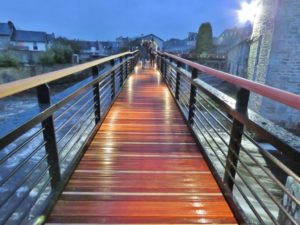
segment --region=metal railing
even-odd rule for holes
[[[202,146],[204,155],[213,171],[218,183],[237,218],[240,224],[274,224],[278,225],[299,224],[300,206],[299,196],[300,192],[300,138],[267,120],[249,109],[248,104],[250,93],[258,94],[286,105],[300,111],[300,96],[277,89],[203,66],[193,62],[168,53],[157,52],[157,65],[169,88],[199,144]],[[236,100],[219,91],[201,79],[205,75],[221,79],[240,88],[236,96]],[[262,142],[272,145],[274,153],[267,151]]]
[[[36,89],[37,104],[39,109],[37,114],[21,125],[13,128],[1,137],[0,142],[0,224],[33,224],[42,223],[69,179],[89,143],[92,139],[122,87],[128,76],[133,71],[138,59],[138,51],[123,53],[53,72],[5,84],[0,85],[0,99],[4,99],[14,95],[30,90],[33,96],[32,90]],[[51,95],[50,88],[51,84],[67,77],[71,77],[78,73],[85,73],[89,75],[79,87],[68,92],[58,99]]]

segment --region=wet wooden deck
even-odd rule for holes
[[[146,69],[130,77],[125,86],[83,158],[48,219],[47,224],[203,224],[237,224],[237,223],[214,179],[168,89],[157,72],[151,69]]]

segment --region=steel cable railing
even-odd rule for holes
[[[213,170],[218,182],[240,223],[255,224],[275,224],[279,225],[288,223],[296,225],[300,222],[299,218],[295,218],[295,212],[291,211],[291,206],[287,206],[284,202],[284,198],[288,198],[293,207],[300,208],[300,201],[292,190],[287,185],[288,180],[293,180],[295,186],[300,186],[299,169],[300,152],[297,148],[300,143],[300,138],[281,128],[285,132],[271,132],[278,130],[278,126],[252,111],[248,107],[249,93],[255,93],[276,100],[275,96],[281,95],[277,101],[295,109],[300,109],[300,96],[286,92],[212,69],[167,53],[158,52],[157,65],[179,107],[182,111],[188,123],[202,147],[204,155]],[[217,90],[201,79],[202,74],[224,80],[240,88],[236,100]],[[274,154],[263,148],[260,144],[262,140],[276,148],[278,153]],[[285,142],[286,137],[294,142]]]
[[[0,178],[0,224],[34,224],[38,218],[41,223],[44,217],[38,217],[42,214],[47,215],[53,206],[64,186],[67,182],[89,143],[101,124],[110,107],[120,92],[129,74],[133,71],[138,59],[138,51],[123,53],[61,70],[2,85],[0,85],[0,99],[32,89],[37,89],[37,100],[40,110],[32,119],[13,129],[0,138],[0,170],[4,171]],[[89,73],[90,77],[85,80],[83,84],[66,92],[65,96],[60,98],[53,103],[53,99],[58,99],[50,94],[49,83],[71,76],[81,72]]]

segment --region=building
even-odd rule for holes
[[[259,0],[259,13],[256,17],[254,23],[253,32],[251,40],[248,68],[248,79],[294,93],[300,95],[300,44],[299,40],[300,36],[300,0]],[[250,107],[265,117],[288,128],[300,130],[300,115],[299,111],[282,105],[274,102],[266,98],[253,94],[250,99]]]
[[[187,52],[189,48],[187,45],[187,41],[173,38],[171,39],[170,39],[165,42],[164,43],[164,51],[180,54],[183,54]]]
[[[10,21],[6,23],[0,23],[0,49],[3,50],[12,49],[16,50],[39,51],[45,51],[50,48],[50,47],[53,42],[54,38],[54,34],[47,34],[46,32],[36,31],[31,31],[19,30],[15,28],[14,24]]]
[[[227,29],[223,31],[219,37],[215,38],[214,38],[213,42],[216,48],[215,50],[217,54],[227,54],[230,49],[234,46],[245,40],[251,36],[252,32],[252,25],[250,24],[245,25],[247,26],[237,28]]]
[[[226,71],[231,74],[232,74],[245,78],[247,77],[247,72],[249,55],[250,47],[250,38],[244,38],[246,39],[242,40],[231,47],[231,48],[227,50],[226,59],[226,66],[227,70]]]
[[[10,22],[4,23],[0,23],[0,50],[3,50],[8,48],[9,47],[12,36],[15,31],[15,28],[13,23],[9,21]]]
[[[11,40],[11,43],[14,48],[19,50],[40,51],[44,51],[48,50],[51,46],[54,39],[54,34],[50,35],[45,32],[35,31],[15,30],[13,33]]]
[[[164,40],[157,36],[153,34],[150,34],[143,36],[139,39],[151,41],[155,41],[154,42],[156,45],[158,50],[160,50],[164,49]]]
[[[21,62],[25,64],[29,63],[30,64],[36,62],[39,58],[42,53],[50,48],[53,43],[55,38],[53,34],[47,34],[46,32],[36,31],[29,31],[16,29],[13,23],[10,21],[6,23],[0,23],[0,51],[7,51],[12,54]]]
[[[121,37],[116,38],[116,42],[118,42],[121,49],[122,48],[123,48],[129,45],[130,40],[129,37],[125,37],[119,36]]]
[[[103,54],[106,55],[110,55],[119,53],[121,49],[120,43],[119,42],[107,41],[102,41],[101,43],[100,41],[103,50]]]
[[[164,43],[164,49],[165,51],[174,53],[179,54],[187,54],[192,50],[195,48],[196,44],[197,37],[197,33],[193,32],[189,32],[188,35],[188,37],[184,39],[177,39],[173,38],[168,40],[165,42]]]

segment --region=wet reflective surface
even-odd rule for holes
[[[48,224],[54,223],[59,224],[70,223],[83,224],[87,223],[102,224],[193,224],[201,223],[208,224],[236,224],[234,217],[227,204],[199,150],[197,145],[188,128],[169,91],[158,73],[151,69],[145,69],[130,77],[120,95],[107,116],[104,122],[83,158],[66,188],[62,194],[49,219]]]

